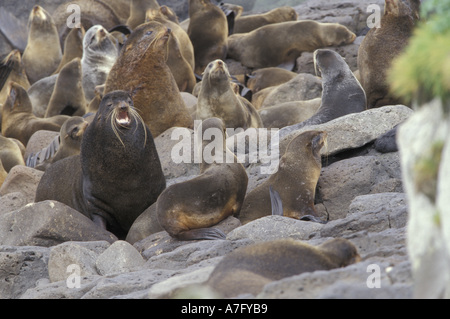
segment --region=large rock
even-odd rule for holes
[[[6,195],[6,194],[19,192],[23,194],[26,199],[26,203],[30,203],[34,202],[35,195],[37,187],[42,176],[44,172],[35,169],[20,165],[17,165],[12,168],[4,182],[0,188],[0,196]]]
[[[109,247],[98,257],[96,262],[96,266],[100,274],[104,276],[116,273],[121,273],[134,271],[138,269],[145,264],[145,261],[139,252],[132,245],[125,241],[116,241]]]
[[[4,214],[0,216],[0,245],[23,246],[37,246],[50,247],[68,241],[93,241],[104,240],[110,242],[118,240],[113,234],[100,228],[85,216],[73,209],[61,203],[54,201],[43,201],[45,202],[33,203],[25,206],[19,210]]]

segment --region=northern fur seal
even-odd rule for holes
[[[61,61],[59,65],[53,74],[58,74],[65,65],[71,61],[76,58],[82,58],[83,54],[83,41],[85,34],[85,30],[82,26],[79,28],[74,28],[70,31],[65,40],[64,45],[63,55]]]
[[[312,272],[322,270],[329,270],[347,266],[360,261],[360,257],[354,244],[344,238],[334,238],[318,246],[314,246],[298,241],[287,239],[265,242],[239,248],[225,256],[214,269],[206,283],[210,287],[214,289],[223,298],[231,298],[243,294],[249,294],[257,295],[267,283],[273,281],[307,272]]]
[[[56,115],[83,116],[86,112],[87,104],[82,82],[83,78],[81,63],[80,58],[75,58],[64,66],[61,70],[59,74],[46,110],[45,117],[48,118]]]
[[[126,44],[122,49],[119,57],[110,72],[105,85],[105,93],[115,90],[124,90],[129,91],[137,109],[155,137],[172,127],[193,127],[193,121],[182,98],[176,82],[169,67],[165,64],[170,32],[166,27],[157,22],[150,22],[141,25],[130,34]]]
[[[369,31],[359,47],[357,63],[360,75],[361,84],[365,91],[367,96],[367,104],[369,108],[391,105],[401,104],[401,100],[393,96],[389,91],[389,85],[386,79],[388,71],[394,58],[401,54],[407,45],[412,34],[415,23],[414,15],[408,5],[399,0],[385,0],[385,11],[380,23],[381,23],[381,28],[373,28]]]
[[[326,49],[315,50],[314,57],[316,70],[320,71],[322,79],[322,99],[320,107],[316,113],[306,121],[290,126],[284,128],[280,130],[280,140],[289,134],[305,126],[312,125],[321,124],[342,116],[352,113],[363,112],[366,108],[366,97],[365,92],[361,85],[352,72],[347,64],[341,56],[334,51]]]
[[[271,67],[253,71],[250,75],[247,75],[248,79],[246,82],[247,87],[254,93],[256,93],[268,87],[277,86],[287,82],[291,80],[299,74],[281,68]]]
[[[79,154],[81,146],[81,141],[84,133],[89,123],[89,122],[82,117],[78,116],[71,116],[61,127],[60,134],[46,147],[40,151],[29,155],[26,161],[26,165],[40,170],[45,171],[48,167],[50,165],[64,158]]]
[[[63,159],[51,165],[45,172],[38,186],[35,200],[36,202],[50,199],[59,201],[73,208],[87,216],[100,226],[105,227],[119,237],[124,237],[134,221],[142,212],[154,202],[165,187],[165,180],[156,148],[150,131],[139,118],[128,92],[120,91],[114,91],[105,95],[93,120],[84,133],[82,141],[80,154]]]
[[[23,61],[28,78],[31,84],[44,77],[51,75],[57,68],[62,58],[62,52],[57,29],[51,15],[41,7],[37,5],[32,8],[29,18],[29,25],[28,42],[23,54]]]
[[[187,32],[194,47],[195,59],[195,73],[201,75],[208,64],[217,59],[225,60],[227,54],[228,44],[228,25],[227,18],[222,10],[208,0],[189,0],[189,12],[190,22]]]
[[[264,26],[249,33],[241,34],[235,34],[229,37],[228,42],[228,57],[235,60],[239,61],[244,65],[251,68],[260,68],[273,67],[285,64],[294,65],[295,61],[301,53],[305,51],[312,52],[317,49],[330,46],[334,46],[352,43],[356,39],[356,35],[343,25],[332,23],[321,23],[309,20],[278,23]]]
[[[201,129],[203,139],[202,146],[203,156],[199,176],[191,180],[173,185],[167,188],[159,197],[156,204],[157,215],[160,224],[171,236],[181,240],[211,239],[224,238],[223,233],[216,228],[207,228],[215,225],[229,216],[239,213],[246,192],[248,180],[247,174],[242,164],[238,163],[236,157],[227,149],[225,140],[226,128],[223,122],[217,118],[211,118],[203,121]],[[218,146],[213,150],[207,151],[209,141],[205,141],[205,136],[210,134],[211,139],[213,135]],[[234,161],[229,161],[230,157]]]
[[[60,115],[47,118],[37,118],[32,112],[32,106],[26,90],[16,83],[12,82],[10,85],[9,95],[3,107],[2,114],[2,133],[4,136],[18,139],[25,147],[27,144],[29,139],[37,130],[47,130],[59,132],[62,125],[70,116]]]
[[[130,7],[130,14],[128,19],[126,25],[133,29],[137,28],[141,24],[145,23],[146,19],[146,12],[150,9],[154,9],[159,10],[160,7],[156,0],[131,0]]]
[[[320,221],[315,210],[314,203],[316,186],[321,172],[321,158],[320,151],[325,144],[327,135],[325,132],[313,131],[307,131],[295,137],[289,144],[285,153],[281,158],[278,171],[272,175],[268,179],[246,195],[241,211],[238,217],[242,224],[246,223],[265,216],[271,215],[272,211],[272,204],[270,196],[270,187],[279,193],[283,204],[283,216],[304,220]]]
[[[235,20],[234,30],[234,34],[244,33],[248,33],[266,25],[291,21],[295,21],[298,19],[298,15],[296,11],[292,7],[284,6],[272,10],[263,14],[258,14],[248,15],[240,17]]]
[[[256,128],[262,127],[262,122],[255,108],[247,100],[236,94],[230,82],[230,75],[226,64],[221,60],[216,60],[208,64],[205,70],[198,99],[196,115],[197,119],[203,120],[212,117],[217,117],[223,120],[227,128],[241,128],[246,129],[251,127]]]
[[[0,88],[0,104],[4,104],[9,93],[9,86],[11,82],[15,82],[23,87],[28,90],[30,86],[25,70],[22,59],[21,54],[19,50],[13,50],[8,54],[2,62],[2,65],[0,77]]]
[[[83,42],[83,56],[81,61],[83,77],[83,87],[85,95],[87,101],[91,101],[95,96],[95,86],[104,84],[110,71],[115,63],[119,55],[118,42],[105,28],[100,25],[94,25],[86,33]]]

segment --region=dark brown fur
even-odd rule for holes
[[[415,17],[410,8],[400,0],[385,0],[385,13],[381,20],[381,28],[374,28],[369,31],[359,47],[357,63],[360,75],[360,82],[366,93],[367,97],[367,106],[370,108],[388,105],[402,104],[401,100],[391,95],[389,91],[389,86],[386,80],[387,72],[394,58],[401,54],[407,45],[415,24]]]
[[[228,44],[228,24],[227,19],[223,11],[208,0],[190,0],[189,5],[189,14],[190,20],[189,27],[187,32],[194,47],[195,59],[195,73],[201,75],[208,64],[212,61],[218,59],[225,60],[227,54]]]

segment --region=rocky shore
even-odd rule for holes
[[[242,226],[236,218],[230,217],[218,226],[228,235],[225,240],[183,242],[173,239],[165,232],[160,232],[134,244],[119,240],[109,232],[93,230],[91,221],[65,205],[50,201],[33,203],[34,193],[43,172],[22,166],[14,167],[0,190],[0,298],[25,299],[86,299],[107,298],[126,299],[165,298],[181,287],[203,283],[223,256],[239,247],[270,240],[291,238],[317,245],[331,238],[343,237],[355,244],[362,259],[359,263],[335,270],[306,273],[267,284],[259,295],[235,296],[242,298],[288,299],[315,298],[413,298],[413,282],[406,244],[406,227],[408,219],[408,202],[403,188],[399,152],[381,153],[374,148],[374,142],[390,130],[410,117],[414,112],[404,105],[395,105],[353,114],[316,126],[303,128],[325,130],[328,134],[328,143],[322,152],[323,166],[317,189],[316,208],[328,223],[322,224],[296,220],[279,216],[269,216]],[[295,8],[301,19],[312,19],[322,22],[337,22],[345,25],[360,37],[353,44],[335,49],[344,57],[352,70],[356,70],[356,61],[358,46],[366,31],[367,9],[369,4],[379,4],[382,9],[385,1],[318,1],[310,0]],[[198,164],[175,164],[171,162],[170,149],[173,142],[168,131],[155,139],[168,185],[195,177],[198,172]],[[248,192],[268,177],[261,174],[258,165],[249,165],[247,169],[249,180]],[[311,53],[304,53],[297,62],[297,73],[313,73]],[[189,297],[219,297],[208,291],[191,291]]]

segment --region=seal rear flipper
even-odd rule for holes
[[[219,229],[215,228],[199,228],[181,232],[175,237],[179,240],[210,240],[225,239],[226,235]]]
[[[301,217],[300,220],[305,221],[310,221],[322,224],[326,224],[327,222],[322,220],[319,218],[315,216],[311,215],[305,215]]]
[[[272,215],[275,216],[283,216],[283,207],[281,198],[278,192],[271,187],[273,186],[270,186],[269,189],[271,202],[272,208]]]

